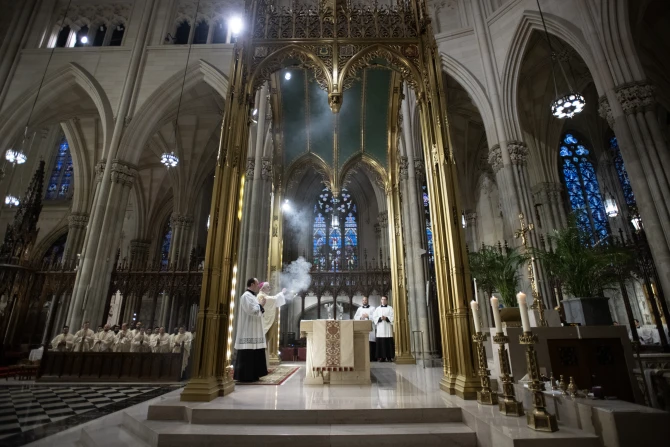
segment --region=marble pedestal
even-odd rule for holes
[[[372,321],[354,321],[354,370],[342,372],[318,372],[312,371],[312,367],[310,349],[325,349],[325,347],[319,347],[313,346],[313,320],[303,320],[300,324],[301,337],[307,337],[307,344],[306,373],[304,383],[306,385],[322,385],[326,384],[335,385],[371,385],[370,375],[369,346],[369,334],[372,329]]]

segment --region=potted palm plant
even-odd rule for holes
[[[489,296],[496,290],[501,296],[501,300],[506,308],[517,308],[517,302],[514,296],[518,289],[519,277],[519,267],[526,262],[527,257],[514,248],[497,248],[493,246],[482,245],[481,249],[477,252],[469,252],[469,263],[472,276],[476,278],[479,285],[487,292]],[[510,319],[515,320],[514,316]],[[506,320],[509,318],[502,318]]]
[[[564,292],[571,297],[562,301],[567,322],[585,325],[612,325],[613,322],[608,304],[608,298],[604,297],[604,292],[620,282],[622,273],[631,271],[627,268],[631,259],[630,253],[624,248],[598,239],[594,233],[578,224],[572,216],[566,228],[554,231],[547,236],[553,250],[534,250],[535,257],[540,259],[550,275],[558,279]]]

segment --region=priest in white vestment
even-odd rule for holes
[[[363,296],[362,301],[362,305],[357,310],[353,318],[354,320],[365,321],[367,320],[372,321],[375,307],[368,304],[368,298]],[[375,325],[373,324],[373,328],[369,334],[369,350],[370,360],[373,361],[376,357],[375,329]]]
[[[373,314],[373,320],[376,326],[376,357],[380,362],[385,361],[392,361],[395,355],[395,349],[393,337],[393,327],[394,315],[393,308],[388,305],[388,298],[385,296],[381,296],[381,306],[376,308]]]
[[[236,338],[234,347],[237,351],[234,366],[234,379],[243,382],[256,382],[259,378],[268,374],[266,359],[266,341],[263,329],[263,318],[265,298],[256,296],[259,290],[259,286],[257,278],[252,278],[247,281],[247,289],[240,298]]]
[[[92,350],[95,352],[111,352],[115,341],[115,337],[113,332],[109,324],[106,324],[101,332],[95,335]]]
[[[151,352],[157,352],[159,329],[161,328],[155,327],[153,333],[149,334],[149,345]]]
[[[277,317],[279,312],[279,308],[286,303],[285,296],[286,290],[285,288],[278,294],[274,296],[270,296],[271,285],[267,282],[260,282],[260,290],[257,297],[259,301],[263,298],[265,301],[263,317],[263,329],[266,340],[266,358],[269,366],[269,350],[278,347],[277,338]]]
[[[72,350],[73,346],[73,342],[74,338],[72,334],[69,333],[69,329],[68,325],[63,327],[63,332],[55,337],[51,342],[52,349],[56,351],[64,352],[68,352]]]
[[[74,334],[73,347],[73,351],[78,352],[89,352],[92,346],[93,340],[95,335],[93,331],[89,328],[90,324],[89,322],[84,322],[82,328]]]
[[[127,323],[123,323],[121,330],[115,335],[114,352],[130,352],[131,343],[133,336],[132,332],[128,328]]]
[[[134,336],[131,331],[129,331],[130,339],[130,352],[150,352],[151,350],[149,343],[149,336],[145,334],[144,328],[140,328]]]
[[[179,328],[178,333],[174,337],[172,347],[172,353],[179,353],[184,352],[182,366],[182,373],[186,368],[191,348],[191,341],[190,334],[186,333],[183,326]]]
[[[157,336],[155,339],[156,349],[154,352],[163,353],[170,353],[170,335],[165,332],[165,328],[161,327]]]

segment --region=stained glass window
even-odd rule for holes
[[[72,158],[67,140],[63,134],[58,143],[56,156],[51,174],[49,180],[45,199],[50,200],[66,200],[72,198],[73,190],[73,171]]]
[[[161,264],[163,268],[167,268],[169,261],[169,256],[172,234],[170,219],[168,219],[164,227],[161,248]]]
[[[629,209],[636,207],[636,201],[624,163],[616,136],[610,139],[610,148],[615,151],[614,160],[614,165],[618,175],[623,192],[624,197]]]
[[[336,199],[328,188],[324,188],[320,193],[314,208],[313,237],[313,265],[320,270],[339,271],[345,269],[356,269],[358,265],[358,242],[357,207],[348,191],[344,189]]]
[[[594,167],[588,158],[589,151],[585,142],[579,140],[574,133],[566,133],[563,137],[559,152],[563,162],[562,170],[572,210],[579,226],[583,229],[593,233],[596,239],[591,242],[595,243],[599,240],[604,240],[609,234],[607,217]]]
[[[422,188],[422,193],[424,212],[426,225],[427,247],[427,251],[429,255],[429,260],[432,265],[434,258],[433,237],[431,220],[430,217],[430,204],[426,186],[424,185]]]

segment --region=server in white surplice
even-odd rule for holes
[[[380,362],[385,361],[392,361],[395,355],[395,349],[393,335],[394,312],[392,307],[388,305],[388,298],[382,295],[381,302],[381,306],[376,308],[373,314],[373,321],[376,326],[376,357]]]
[[[363,304],[357,310],[354,316],[353,320],[368,320],[372,321],[375,307],[368,304],[368,298],[363,296],[362,300]],[[373,361],[376,357],[375,329],[375,325],[373,323],[373,328],[370,332],[369,337],[370,360]]]
[[[252,278],[247,281],[247,289],[240,299],[239,312],[237,319],[237,332],[235,345],[236,353],[236,359],[234,365],[234,379],[241,382],[256,382],[259,378],[268,374],[266,360],[266,341],[263,329],[263,315],[266,302],[264,297],[256,298],[260,288],[257,279]]]

